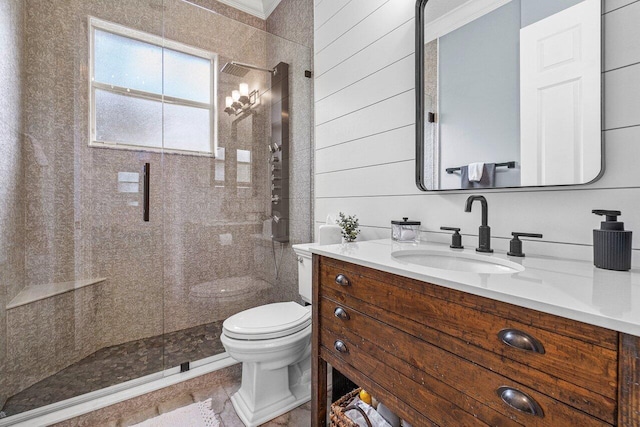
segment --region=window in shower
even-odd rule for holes
[[[217,58],[216,54],[94,18],[90,18],[91,51],[90,58],[90,94],[91,98],[90,115],[90,145],[152,151],[173,152],[214,156],[216,144],[216,80]]]

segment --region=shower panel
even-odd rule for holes
[[[272,240],[282,243],[289,242],[289,120],[289,65],[281,61],[275,68],[271,78],[271,141],[269,145],[271,172],[270,179],[271,195]]]

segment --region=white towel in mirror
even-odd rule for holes
[[[484,162],[478,162],[476,163],[470,163],[468,166],[468,180],[471,182],[479,182],[482,178],[484,166]]]

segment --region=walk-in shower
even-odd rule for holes
[[[292,228],[293,243],[309,241],[309,155],[311,124],[311,81],[303,76],[311,67],[311,49],[264,32],[265,25],[247,25],[182,0],[0,0],[0,41],[3,53],[0,67],[0,221],[0,427],[54,409],[65,399],[83,400],[82,395],[135,379],[162,377],[164,370],[224,353],[219,339],[222,321],[238,311],[271,302],[297,298],[296,259],[286,242],[280,278],[274,281],[272,249],[272,156],[267,149],[277,136],[290,142],[289,158],[298,155],[301,163],[284,169],[280,178],[302,183],[287,196],[301,205],[278,215]],[[229,116],[223,112],[225,96],[244,83],[260,97],[249,115]],[[272,89],[274,65],[287,63],[288,96]],[[286,130],[274,108],[288,102]]]

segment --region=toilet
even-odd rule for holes
[[[242,363],[242,383],[240,389],[230,398],[239,417],[247,427],[257,426],[289,411],[309,401],[311,392],[311,306],[304,306],[292,301],[269,304],[245,310],[226,319],[223,323],[221,340],[228,354],[234,359]],[[311,287],[312,277],[310,244],[292,245],[298,257],[298,283],[301,297],[306,303],[311,303]]]

